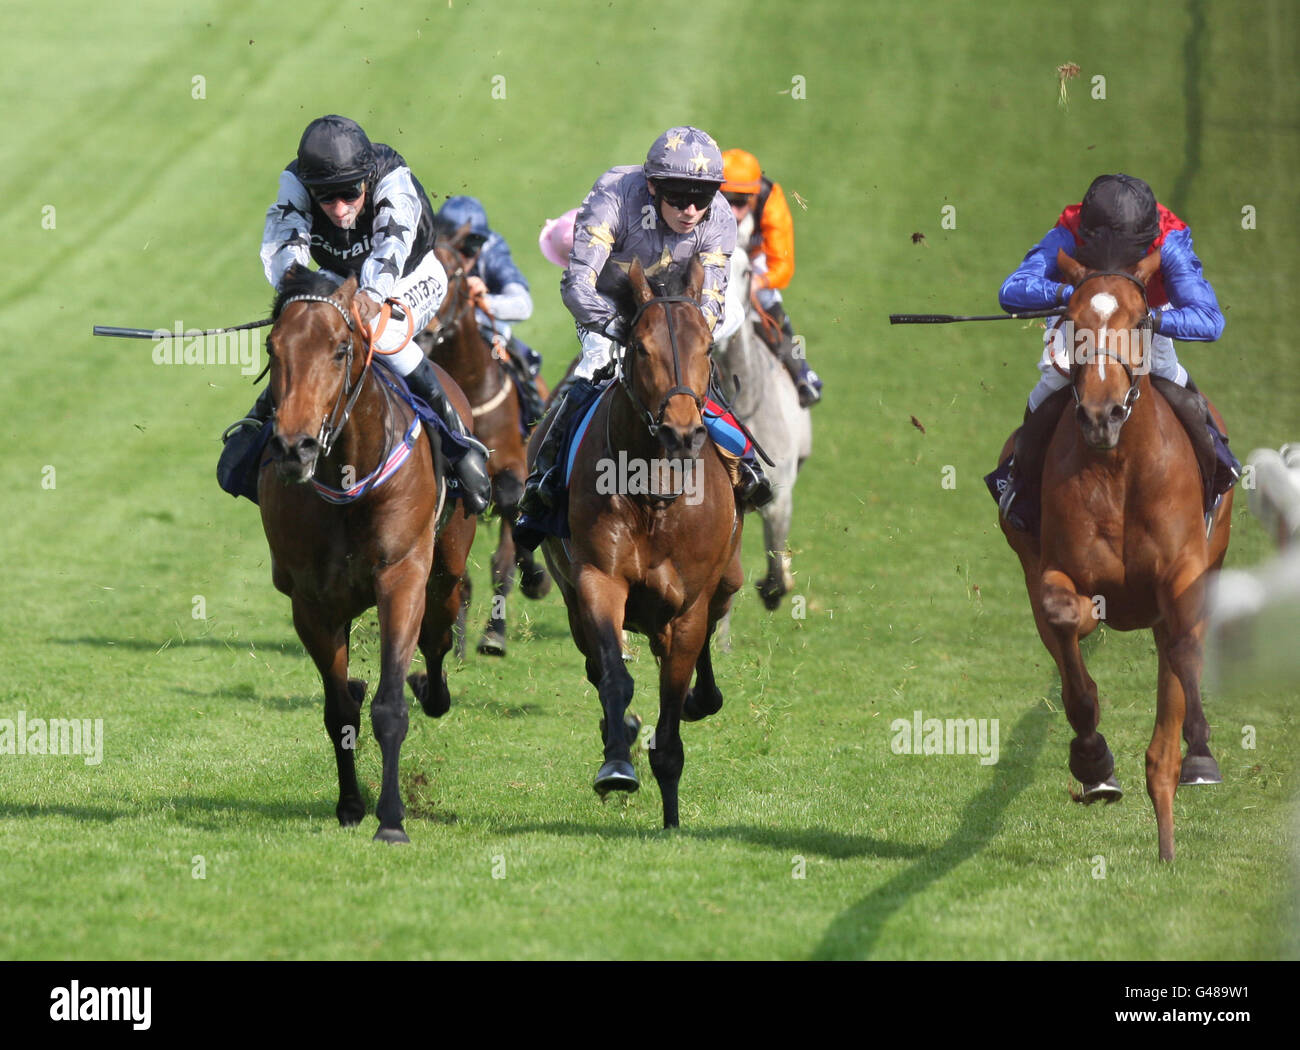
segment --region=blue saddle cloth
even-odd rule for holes
[[[239,443],[230,448],[229,458],[224,450],[217,470],[219,486],[234,497],[242,496],[258,504],[258,479],[261,468],[270,458],[265,449],[273,432],[273,425],[268,421],[252,436],[242,429],[231,436],[229,443]],[[455,463],[470,447],[462,436],[450,430],[445,422],[423,399],[412,393],[404,378],[393,371],[384,361],[376,359],[371,366],[376,378],[387,386],[434,432],[438,434],[441,450],[449,462]],[[459,481],[452,471],[446,481],[453,492],[459,492]]]
[[[561,499],[558,506],[552,509],[544,516],[535,518],[521,513],[515,524],[514,531],[516,542],[533,551],[546,535],[566,539],[571,535],[568,517],[568,499]],[[566,493],[569,485],[576,456],[601,398],[610,384],[606,383],[600,387],[587,404],[579,409],[575,416],[576,424],[564,438],[561,455],[556,463],[563,464],[563,483]]]

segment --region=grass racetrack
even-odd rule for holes
[[[1180,358],[1226,417],[1238,455],[1300,437],[1300,395],[1289,319],[1300,268],[1293,227],[1300,204],[1300,13],[1290,4],[855,4],[483,4],[138,3],[130,9],[55,0],[8,11],[3,160],[9,278],[0,292],[3,356],[0,548],[0,718],[102,718],[103,757],[0,755],[0,957],[11,959],[752,959],[1268,959],[1296,957],[1297,713],[1293,694],[1210,688],[1206,706],[1225,783],[1177,793],[1177,861],[1161,866],[1142,764],[1154,717],[1155,651],[1149,635],[1102,630],[1084,646],[1126,800],[1087,809],[1067,801],[1069,741],[1055,668],[1034,631],[1021,574],[982,482],[1035,380],[1039,336],[1016,323],[891,329],[890,311],[993,313],[1000,281],[1099,172],[1139,173],[1188,223],[1229,323],[1218,344],[1180,344]],[[555,381],[577,347],[554,269],[535,249],[541,222],[577,204],[606,167],[637,162],[664,128],[688,122],[755,153],[796,204],[798,270],[786,303],[828,391],[814,415],[814,451],[796,490],[794,603],[768,614],[751,586],[762,565],[760,522],[745,528],[747,583],[733,610],[733,651],[716,655],[723,711],[686,729],[681,831],[661,831],[659,793],[642,752],[640,793],[600,805],[589,784],[600,762],[595,691],[586,683],[558,592],[537,604],[510,597],[510,656],[500,661],[471,654],[487,613],[490,528],[479,527],[469,659],[449,664],[453,709],[436,722],[414,709],[401,760],[410,847],[372,844],[380,756],[364,714],[358,764],[370,814],[359,829],[340,830],[318,678],[292,629],[288,601],[272,588],[258,511],[215,487],[219,431],[251,404],[255,388],[237,365],[156,365],[152,342],[91,339],[91,324],[210,327],[265,317],[271,296],[257,255],[265,212],[307,121],[342,112],[403,154],[432,196],[478,195],[532,283],[535,317],[520,329]],[[998,720],[999,757],[895,755],[891,721],[924,717]],[[1260,562],[1271,544],[1238,498],[1228,565]],[[378,682],[374,614],[354,629],[353,674]],[[637,637],[635,711],[655,721],[654,660]],[[1056,66],[1081,66],[1060,106]]]

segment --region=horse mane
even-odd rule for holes
[[[329,277],[320,271],[313,271],[296,264],[286,271],[280,287],[274,299],[272,309],[272,320],[277,319],[288,300],[299,295],[318,295],[324,297],[332,296],[338,289],[338,285]]]
[[[597,291],[613,300],[620,317],[625,321],[630,321],[639,306],[627,271],[611,258],[603,268],[596,285]],[[653,276],[647,275],[646,280],[655,296],[672,296],[684,294],[689,276],[689,267],[673,266]]]

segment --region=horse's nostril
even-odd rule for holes
[[[1110,413],[1110,417],[1112,421],[1118,423],[1123,421],[1125,417],[1125,411],[1122,406],[1116,405],[1111,408]]]

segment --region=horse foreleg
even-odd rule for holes
[[[1152,801],[1157,821],[1160,860],[1172,860],[1174,856],[1173,802],[1177,787],[1181,763],[1179,739],[1186,707],[1186,695],[1176,668],[1182,657],[1175,654],[1181,642],[1172,640],[1167,625],[1160,623],[1153,628],[1158,652],[1158,681],[1156,718],[1152,738],[1146,754],[1146,774],[1147,792]]]
[[[640,784],[630,760],[630,744],[624,725],[624,715],[632,699],[634,682],[622,658],[621,635],[627,586],[589,567],[580,569],[574,584],[577,614],[570,605],[571,625],[581,637],[579,646],[586,657],[587,676],[597,687],[603,714],[604,762],[597,774],[593,786],[602,799],[612,790],[636,791]]]
[[[1072,774],[1085,788],[1078,801],[1116,800],[1123,795],[1114,776],[1114,759],[1103,735],[1095,730],[1100,717],[1096,684],[1086,670],[1078,640],[1091,627],[1092,601],[1078,594],[1073,581],[1061,571],[1050,570],[1042,574],[1036,612],[1056,645],[1050,647],[1057,662],[1062,684],[1062,702],[1075,736],[1071,742],[1069,767]]]
[[[293,620],[298,634],[321,674],[325,697],[324,718],[326,729],[334,748],[340,793],[335,813],[341,826],[353,826],[360,823],[365,811],[355,771],[355,755],[359,734],[360,709],[364,698],[366,682],[347,679],[349,624],[345,623],[332,628],[322,622],[317,612],[296,599],[293,603]]]
[[[378,600],[377,609],[381,641],[381,677],[371,706],[372,726],[382,754],[381,790],[376,810],[380,825],[375,840],[393,843],[410,842],[402,826],[404,810],[398,779],[400,749],[409,727],[409,713],[403,690],[405,678],[415,649],[424,612],[428,571],[421,571],[414,554],[385,570],[377,581]]]
[[[712,676],[708,658],[708,631],[706,609],[696,607],[666,627],[665,654],[660,667],[660,709],[650,753],[650,764],[661,791],[663,806],[663,824],[666,829],[679,826],[679,782],[684,763],[684,754],[680,728],[692,672],[702,664],[711,682]]]

